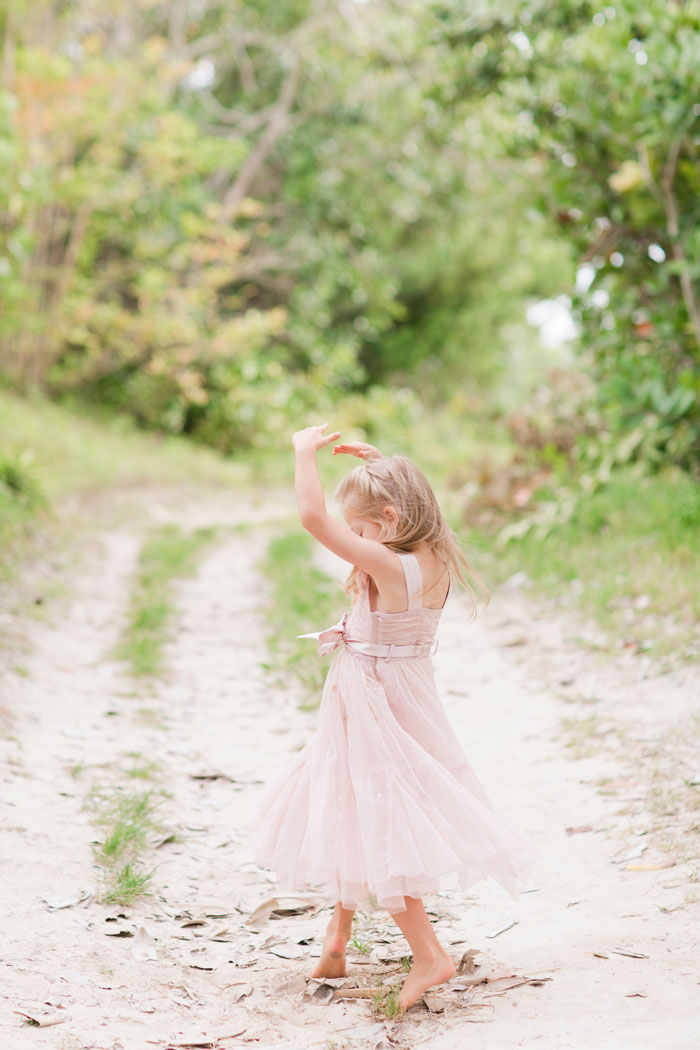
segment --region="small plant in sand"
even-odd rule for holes
[[[387,987],[382,987],[378,988],[371,999],[371,1003],[374,1014],[378,1016],[383,1016],[392,1019],[402,1015],[400,1000],[401,985],[397,984],[393,984]]]
[[[401,958],[400,963],[403,971],[407,973],[410,972],[411,967],[412,963],[412,959],[409,955]]]
[[[96,824],[102,829],[103,838],[95,847],[96,860],[104,868],[105,882],[101,900],[105,903],[128,903],[148,892],[153,872],[145,872],[140,865],[140,856],[147,846],[147,832],[160,829],[154,818],[155,804],[154,792],[130,793],[125,792],[107,793],[94,790],[90,797]]]
[[[369,954],[371,948],[368,942],[362,939],[357,932],[354,932],[349,942],[349,947],[358,953],[364,955]]]
[[[148,892],[153,872],[145,872],[138,869],[131,861],[119,869],[111,873],[108,885],[101,897],[102,904],[120,904],[124,905],[130,903]]]
[[[201,551],[214,537],[216,530],[212,528],[199,528],[187,534],[172,524],[153,531],[143,542],[132,597],[129,623],[114,651],[115,657],[129,662],[131,674],[138,676],[155,676],[163,672],[164,652],[174,607],[173,583],[177,579],[195,573]]]

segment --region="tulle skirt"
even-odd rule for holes
[[[342,650],[331,665],[324,688],[317,731],[307,746],[262,790],[255,817],[254,854],[257,862],[276,871],[282,891],[322,889],[328,902],[354,909],[368,901],[392,912],[405,909],[404,896],[419,897],[439,889],[442,876],[454,871],[463,889],[490,876],[517,900],[523,876],[539,853],[533,842],[501,820],[461,748],[436,691],[431,658],[379,660]]]

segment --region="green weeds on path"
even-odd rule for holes
[[[95,822],[101,832],[101,839],[95,844],[95,857],[104,874],[104,883],[100,897],[103,903],[128,904],[148,892],[153,872],[144,870],[142,855],[148,847],[147,833],[157,832],[159,827],[155,819],[156,793],[152,790],[134,793],[118,788],[113,791],[94,789],[88,797],[88,806],[92,809]]]
[[[533,529],[502,547],[482,533],[479,539],[484,552],[478,558],[488,582],[522,573],[536,589],[550,595],[559,606],[583,609],[608,633],[611,647],[624,647],[674,665],[700,657],[700,487],[695,480],[675,469],[641,477],[632,470],[620,470],[605,485],[590,495],[582,491],[567,523],[544,530]]]
[[[168,633],[168,623],[172,613],[172,601],[171,584],[173,579],[192,574],[196,568],[199,554],[217,533],[215,528],[199,528],[190,533],[183,533],[177,526],[167,525],[157,530],[144,541],[140,556],[129,621],[115,652],[116,658],[128,661],[131,673],[136,676],[157,675],[163,670],[163,649]]]
[[[313,565],[313,539],[298,528],[275,538],[270,542],[260,567],[272,586],[266,612],[270,630],[267,640],[270,656],[267,670],[290,674],[302,685],[308,707],[314,707],[318,705],[329,662],[318,656],[313,639],[297,639],[297,635],[311,631],[322,630],[338,619],[346,602],[338,584]]]
[[[72,541],[76,529],[83,530],[91,524],[88,512],[100,496],[111,491],[142,485],[184,485],[250,489],[256,483],[278,478],[279,468],[272,455],[263,463],[254,461],[252,454],[243,460],[234,460],[179,436],[159,435],[142,431],[127,417],[83,405],[77,411],[38,396],[22,398],[0,388],[0,579],[10,579],[32,550],[32,537],[38,534],[53,541],[65,532]],[[67,496],[82,495],[79,513],[64,510]]]

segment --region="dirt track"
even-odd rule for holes
[[[119,514],[102,510],[94,533],[81,535],[79,553],[30,568],[23,585],[28,596],[61,580],[66,594],[50,601],[44,619],[29,618],[4,605],[0,705],[3,710],[0,878],[5,907],[0,1030],[1,1050],[31,1047],[140,1050],[208,1039],[217,1047],[352,1048],[384,1047],[501,1050],[512,1047],[691,1050],[700,1033],[700,969],[697,964],[700,890],[699,667],[660,676],[643,657],[598,650],[592,629],[528,602],[515,586],[496,593],[486,614],[469,625],[462,602],[451,598],[442,621],[435,663],[442,697],[469,757],[500,811],[539,843],[543,853],[519,906],[490,883],[466,893],[447,890],[428,902],[456,959],[472,948],[479,967],[466,977],[519,975],[549,980],[510,987],[507,980],[437,990],[434,1013],[418,1005],[400,1022],[377,1020],[366,1001],[311,999],[304,977],[319,949],[327,914],[308,912],[246,925],[246,918],[274,893],[274,880],[250,862],[247,826],[260,784],[309,738],[316,715],[299,709],[293,690],[275,688],[261,666],[266,657],[260,605],[266,590],[254,566],[276,517],[287,517],[291,509],[179,491],[142,491],[123,498]],[[204,556],[199,573],[178,586],[178,611],[168,652],[170,672],[150,697],[106,656],[124,621],[130,580],[143,528],[165,520],[183,525],[256,523],[248,532],[225,530]],[[131,751],[158,764],[154,788],[164,789],[159,818],[176,839],[152,849],[154,895],[129,908],[97,904],[98,875],[91,846],[96,833],[84,801],[92,787],[123,783]],[[365,985],[399,970],[405,946],[383,914],[364,916],[360,932],[373,950],[353,960],[351,970]],[[17,1011],[62,1021],[50,1028],[29,1027]]]

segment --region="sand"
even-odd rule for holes
[[[268,539],[293,510],[287,493],[251,499],[235,493],[147,488],[66,504],[62,514],[75,522],[75,542],[45,549],[2,598],[0,890],[4,910],[0,1020],[0,1048],[131,1050],[180,1045],[333,1050],[358,1047],[505,1050],[513,1047],[688,1050],[700,1043],[700,969],[697,964],[700,818],[699,667],[691,664],[664,675],[644,654],[608,647],[595,629],[569,611],[526,596],[517,579],[494,594],[488,610],[471,624],[464,601],[453,595],[443,617],[434,664],[446,709],[480,778],[502,815],[534,839],[542,852],[519,903],[489,882],[465,892],[450,886],[426,901],[442,940],[457,960],[471,950],[477,966],[397,1021],[377,1016],[366,999],[339,999],[306,978],[319,952],[328,912],[316,909],[316,896],[279,903],[284,914],[246,922],[257,907],[275,896],[275,877],[251,862],[249,823],[259,788],[313,733],[317,713],[300,707],[299,688],[267,672],[263,605],[269,591],[256,566]],[[148,693],[110,653],[127,616],[131,578],[144,529],[166,521],[226,526],[205,553],[196,576],[178,581],[166,676]],[[89,802],[90,792],[120,788],[157,792],[160,830],[153,832],[145,862],[153,869],[152,894],[127,907],[98,903],[103,880],[92,849],[98,836]],[[367,912],[358,917],[358,935],[370,951],[351,953],[347,986],[399,979],[406,946],[386,914]],[[155,762],[152,780],[129,779],[128,770]],[[37,1028],[26,1019],[59,1022]],[[338,565],[318,555],[332,573]]]

